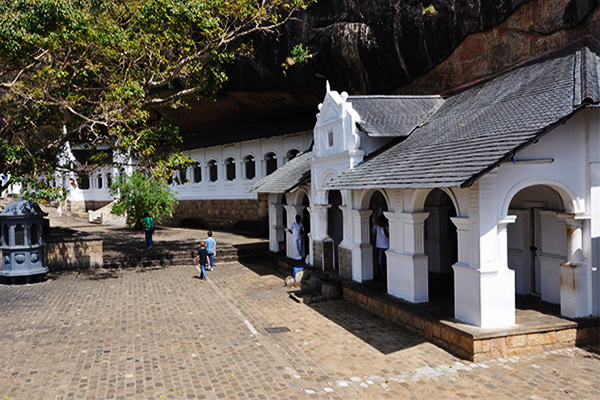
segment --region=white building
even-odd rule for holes
[[[246,191],[250,186],[271,173],[308,148],[312,140],[311,127],[314,123],[314,116],[287,117],[284,121],[267,121],[259,125],[238,127],[209,134],[193,135],[185,138],[181,150],[196,162],[192,167],[176,173],[171,184],[179,202],[172,218],[163,218],[163,224],[172,225],[186,224],[214,229],[244,229],[259,232],[269,216],[266,198],[261,202],[262,196]],[[82,212],[98,210],[115,200],[110,193],[109,186],[112,178],[124,173],[131,173],[134,164],[129,160],[110,154],[110,158],[124,166],[119,168],[111,167],[98,168],[85,177],[78,177],[75,173],[57,174],[51,184],[55,186],[62,186],[68,189],[65,211]],[[68,148],[64,153],[66,157],[61,161],[62,165],[78,163],[82,165],[86,162],[88,154],[85,150]],[[91,220],[97,217],[96,213],[92,213]]]
[[[581,47],[519,65],[503,74],[444,96],[351,96],[328,90],[314,126],[314,148],[250,188],[256,192],[269,193],[271,250],[277,250],[287,241],[288,256],[293,250],[284,229],[295,214],[305,215],[311,226],[307,248],[313,264],[323,269],[339,269],[340,276],[359,282],[383,279],[387,293],[410,302],[428,302],[432,297],[443,296],[454,305],[455,319],[483,328],[507,327],[515,324],[515,301],[517,294],[539,296],[542,301],[559,306],[561,314],[569,317],[600,316],[600,157],[599,65],[598,48]],[[374,254],[371,217],[384,214],[389,221],[390,244],[385,277],[378,276]]]

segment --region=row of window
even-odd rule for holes
[[[256,176],[256,162],[254,156],[248,154],[243,160],[243,169],[244,179],[254,179]],[[236,179],[236,166],[234,157],[229,157],[224,161],[225,168],[224,172],[226,181],[232,181]],[[265,172],[268,176],[277,169],[277,159],[275,153],[269,152],[264,156],[265,166]],[[219,178],[219,169],[216,159],[210,159],[206,165],[207,166],[208,180],[215,183]],[[82,190],[87,190],[91,188],[91,184],[90,177],[84,176],[79,178],[77,183],[73,178],[68,178],[71,185]],[[190,180],[195,183],[202,182],[202,167],[199,162],[192,167]],[[180,170],[177,177],[180,183],[188,182],[188,169]],[[102,189],[104,185],[103,176],[98,174],[95,178],[95,189]],[[287,152],[285,160],[290,161],[299,154],[298,150],[294,149]],[[112,176],[109,172],[107,175],[107,187],[111,186]],[[53,186],[58,185],[60,182],[52,180],[49,185]],[[173,183],[173,179],[171,179],[170,184]],[[120,173],[124,173],[123,169]]]
[[[244,179],[254,179],[256,176],[256,162],[254,156],[248,154],[243,160],[243,169]],[[236,166],[234,157],[230,157],[225,160],[224,164],[225,168],[224,172],[226,181],[232,181],[236,179]],[[266,154],[264,158],[265,164],[265,172],[268,176],[277,169],[277,159],[275,153],[270,152]],[[210,159],[207,164],[208,180],[213,183],[219,179],[219,170],[217,161],[214,159]],[[192,174],[191,179],[194,183],[198,183],[202,181],[202,166],[197,162],[192,168]],[[179,171],[179,182],[188,182],[187,172],[188,171],[184,169]],[[297,149],[288,151],[286,159],[288,161],[294,158],[300,153]]]

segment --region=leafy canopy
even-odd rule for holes
[[[0,172],[10,172],[12,179],[33,187],[45,187],[44,178],[58,170],[73,168],[84,174],[112,160],[104,152],[93,154],[96,149],[109,149],[132,158],[154,182],[164,182],[173,171],[189,164],[189,160],[177,152],[176,146],[180,140],[178,130],[167,117],[169,107],[185,107],[188,99],[213,96],[227,79],[222,66],[239,55],[251,52],[248,35],[273,30],[290,19],[295,11],[305,7],[314,0],[43,0],[0,0]],[[81,165],[60,167],[58,160],[62,148],[68,141],[72,147],[83,146],[93,152],[89,161]]]
[[[112,212],[117,215],[126,215],[126,223],[128,227],[137,228],[141,228],[141,221],[145,213],[149,213],[159,224],[163,216],[170,216],[173,208],[178,202],[167,184],[163,182],[156,182],[148,179],[145,173],[137,169],[130,175],[123,174],[115,178],[110,186],[111,194],[118,197],[112,207]]]

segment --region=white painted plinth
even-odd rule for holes
[[[427,256],[423,254],[417,255],[410,255],[398,253],[388,250],[387,253],[387,262],[388,268],[387,281],[388,293],[392,295],[408,301],[416,303],[428,301],[428,265]]]
[[[516,324],[515,297],[515,276],[514,271],[507,269],[496,271],[483,271],[471,268],[467,265],[455,264],[454,269],[455,291],[455,319],[483,328],[500,328]]]
[[[582,263],[574,263],[569,262],[560,264],[560,295],[561,315],[569,317],[583,317],[591,315],[589,296],[588,285],[588,273],[589,267]]]

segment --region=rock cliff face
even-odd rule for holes
[[[587,35],[598,37],[600,10],[599,0],[320,0],[275,34],[254,38],[255,56],[239,60],[228,68],[229,81],[222,96],[216,102],[204,101],[194,105],[194,113],[179,117],[183,132],[210,130],[225,125],[250,123],[255,119],[307,110],[314,114],[325,93],[325,80],[329,81],[333,89],[354,94],[423,94],[438,93],[498,72],[519,62],[568,44]],[[301,43],[308,47],[311,55],[307,63],[290,65],[286,61],[293,47]]]

